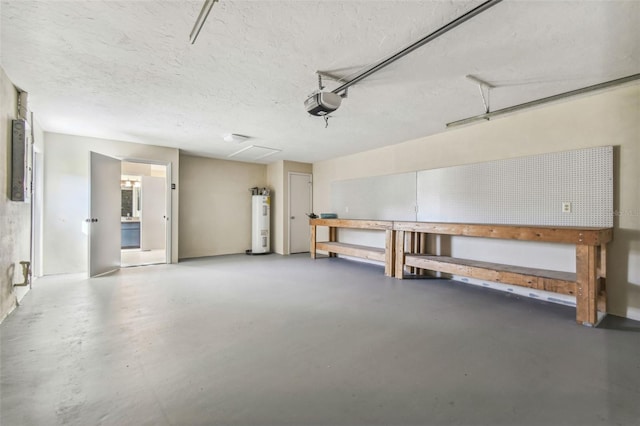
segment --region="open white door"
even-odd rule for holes
[[[89,247],[89,265],[88,269],[90,277],[100,275],[120,268],[121,248],[121,190],[120,186],[121,166],[120,160],[90,151],[90,190],[89,197],[90,203],[88,223]]]
[[[304,174],[289,172],[289,253],[296,253],[309,252],[310,248],[310,232],[308,218],[306,214],[311,213],[312,207],[312,182],[310,174]]]

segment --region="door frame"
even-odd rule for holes
[[[44,174],[44,153],[34,145],[32,153],[31,197],[31,280],[43,276],[43,226]]]
[[[165,210],[166,214],[165,241],[165,264],[172,264],[172,233],[173,229],[172,200],[172,163],[164,161],[135,158],[121,158],[121,162],[139,163],[143,164],[160,165],[165,166],[166,168]]]
[[[287,209],[287,227],[288,243],[286,253],[287,255],[291,254],[291,202],[292,198],[291,193],[291,178],[293,175],[308,176],[310,185],[309,188],[309,203],[310,213],[313,212],[313,177],[312,173],[296,172],[288,172],[288,177],[287,186],[288,184],[287,193],[288,198],[287,201],[288,204]]]

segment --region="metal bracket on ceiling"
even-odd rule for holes
[[[459,120],[445,124],[447,128],[451,128],[497,117],[513,113],[542,105],[593,92],[605,90],[615,87],[626,85],[640,80],[640,74],[635,74],[625,77],[562,93],[504,108],[480,115]]]
[[[326,79],[333,80],[331,81],[341,82],[345,80],[343,78],[331,73],[326,71],[321,71],[319,70],[315,72],[320,76],[318,77],[323,77]]]
[[[345,81],[345,77],[341,77],[326,71],[316,71],[318,76],[319,86],[321,92],[326,86],[323,85],[322,78],[334,81],[338,83],[341,83]],[[342,90],[342,93],[334,92],[343,98],[348,98],[348,87]]]
[[[490,90],[495,87],[495,86],[479,78],[472,75],[468,75],[465,77],[478,85],[479,89],[482,99],[486,114],[490,113]],[[485,93],[486,90],[486,95]]]

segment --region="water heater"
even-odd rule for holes
[[[251,254],[265,254],[270,252],[270,196],[266,195],[252,195],[252,243]]]

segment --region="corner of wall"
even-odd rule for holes
[[[284,255],[283,224],[283,204],[284,200],[283,191],[283,179],[284,161],[280,160],[269,164],[267,167],[267,183],[271,191],[271,204],[272,208],[271,215],[271,239],[272,251],[277,254]]]
[[[16,271],[17,262],[30,259],[30,204],[22,202],[11,201],[9,195],[10,182],[11,144],[12,134],[11,123],[17,116],[17,105],[18,94],[16,89],[2,68],[0,68],[0,139],[0,187],[4,190],[0,198],[0,227],[2,231],[0,238],[0,322],[12,312],[17,305],[17,295],[14,288],[14,274],[18,275],[20,271]]]

